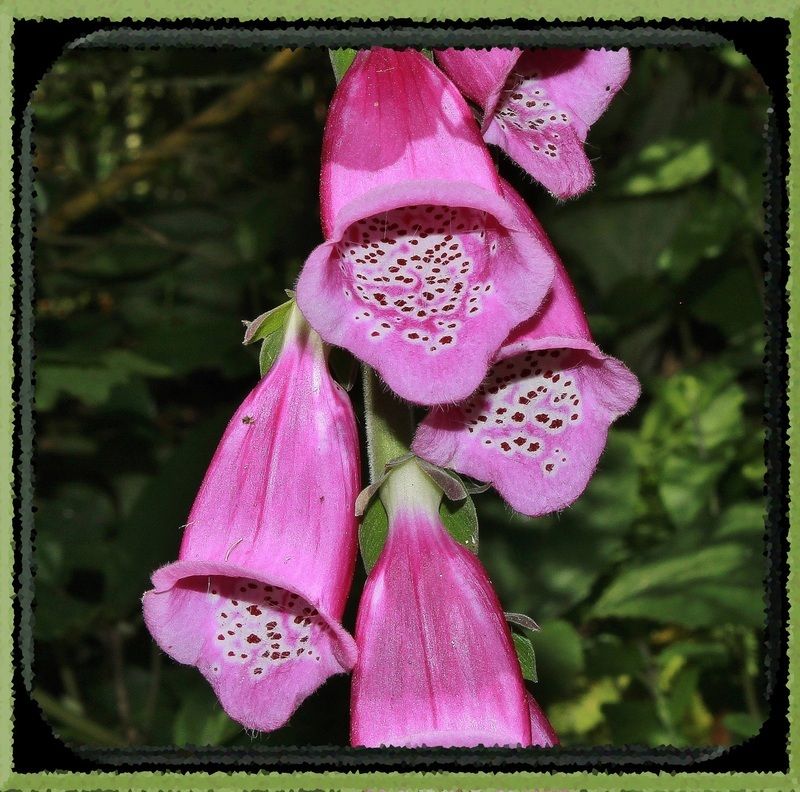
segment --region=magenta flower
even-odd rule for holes
[[[375,368],[398,395],[413,402],[432,404],[464,399],[481,383],[492,357],[510,329],[537,310],[551,282],[554,262],[543,233],[523,226],[503,198],[498,175],[464,99],[446,77],[420,53],[376,48],[359,54],[338,87],[332,102],[324,136],[321,184],[321,218],[326,241],[310,254],[297,285],[297,301],[311,324],[327,342],[344,347]]]
[[[268,732],[283,725],[300,703],[331,675],[352,669],[356,656],[355,641],[339,626],[354,569],[356,537],[354,503],[359,487],[358,431],[348,396],[329,376],[322,342],[293,307],[282,351],[271,370],[247,397],[230,422],[209,467],[190,514],[177,561],[159,569],[151,576],[154,588],[143,597],[145,622],[159,646],[177,662],[196,665],[212,686],[227,714],[247,727]]]
[[[389,516],[389,534],[382,552],[367,581],[360,605],[355,632],[360,654],[354,670],[351,705],[351,743],[360,746],[531,746],[533,719],[537,744],[555,744],[555,735],[535,702],[530,707],[519,664],[503,611],[479,559],[449,535],[437,513],[442,494],[412,460],[393,471],[380,492]]]
[[[583,149],[589,128],[603,113],[627,79],[630,71],[630,58],[627,50],[572,50],[554,49],[527,51],[494,48],[489,50],[451,49],[437,52],[438,61],[465,96],[479,104],[484,112],[482,130],[485,140],[503,149],[510,157],[558,198],[577,196],[593,185],[594,177],[593,168]]]
[[[486,379],[469,399],[452,407],[432,409],[419,427],[411,448],[422,458],[492,484],[513,508],[527,515],[538,516],[569,506],[584,490],[603,451],[610,423],[633,407],[640,393],[639,381],[621,362],[602,353],[593,341],[580,303],[562,264],[558,263],[552,290],[541,312],[514,330],[502,346]],[[507,198],[522,216],[525,204],[509,185],[504,185]]]

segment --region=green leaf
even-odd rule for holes
[[[535,653],[532,644],[528,638],[517,633],[512,633],[513,642],[521,666],[523,678],[533,682],[538,682]]]
[[[617,176],[618,182],[617,193],[626,196],[636,196],[673,191],[694,183],[708,175],[714,164],[713,154],[708,140],[693,140],[677,138],[663,138],[647,145],[622,165]]]
[[[763,720],[747,713],[729,713],[723,717],[723,725],[737,737],[744,739],[754,736],[759,733],[764,723]]]
[[[388,515],[379,497],[373,497],[369,503],[364,513],[359,526],[359,547],[366,572],[369,573],[378,559],[388,534]]]
[[[691,546],[679,552],[663,553],[656,559],[628,566],[615,578],[597,601],[591,611],[593,618],[639,618],[659,622],[672,623],[694,628],[729,623],[742,623],[753,626],[763,626],[763,606],[760,588],[760,574],[749,549],[738,543],[728,542],[707,546]]]
[[[339,83],[357,55],[358,50],[347,48],[345,49],[329,49],[329,55],[336,82]]]

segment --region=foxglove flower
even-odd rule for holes
[[[209,467],[190,514],[177,562],[159,569],[152,575],[153,589],[143,596],[145,622],[159,646],[177,662],[195,665],[209,681],[227,714],[247,727],[268,732],[283,725],[300,703],[331,675],[352,669],[356,656],[355,643],[339,624],[351,582],[355,559],[356,531],[353,504],[359,488],[358,437],[350,399],[328,374],[323,344],[294,307],[286,330],[284,346],[271,370],[247,397],[230,422]]]
[[[608,429],[612,422],[634,406],[640,391],[638,380],[621,362],[603,354],[593,342],[583,310],[562,264],[558,262],[552,290],[541,312],[514,330],[502,346],[486,379],[469,399],[457,405],[432,410],[419,427],[411,449],[425,460],[493,484],[514,510],[536,517],[569,506],[585,489],[605,445]],[[526,205],[508,184],[503,186],[507,197],[522,217]]]
[[[593,168],[583,148],[589,128],[603,113],[627,79],[631,67],[628,50],[571,50],[555,49],[526,51],[494,48],[489,50],[451,49],[437,52],[438,61],[461,91],[483,109],[482,131],[486,141],[502,148],[510,157],[559,199],[580,195],[594,183]]]
[[[351,739],[352,745],[418,747],[525,746],[532,745],[532,727],[538,746],[558,742],[544,715],[526,691],[505,616],[479,559],[449,535],[438,514],[441,493],[412,460],[392,471],[380,492],[389,517],[388,539],[365,584],[355,630],[360,655],[354,670],[351,705]]]
[[[376,49],[360,53],[335,91],[324,135],[320,211],[326,241],[310,254],[297,285],[297,301],[311,324],[327,342],[344,347],[377,370],[392,390],[409,401],[430,404],[464,399],[481,383],[491,358],[511,328],[537,310],[551,282],[554,263],[543,235],[522,226],[503,198],[498,175],[465,102],[450,81],[419,52]]]

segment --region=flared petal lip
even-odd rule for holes
[[[287,590],[297,594],[315,607],[337,639],[334,645],[334,657],[346,672],[351,670],[357,659],[357,651],[355,641],[339,622],[321,609],[318,604],[295,585],[270,572],[268,578],[262,571],[240,566],[222,561],[198,560],[179,560],[155,570],[151,578],[154,588],[144,593],[143,600],[169,593],[179,581],[189,577],[199,577],[215,575],[239,578],[248,578]],[[157,625],[148,624],[147,609],[145,609],[145,621],[153,637],[165,652],[170,653],[161,643],[159,638],[160,632]]]
[[[602,362],[609,359],[592,340],[577,336],[545,336],[540,338],[532,337],[524,337],[503,345],[496,356],[497,361],[503,360],[523,352],[564,348],[588,352],[595,359]]]
[[[506,230],[530,232],[530,227],[514,210],[500,194],[499,188],[496,194],[468,182],[453,182],[442,180],[413,180],[373,189],[343,206],[338,213],[334,224],[326,236],[328,242],[339,242],[349,227],[359,220],[384,212],[410,206],[431,205],[468,208],[485,211],[496,219]]]
[[[523,50],[517,50],[517,57],[509,65],[508,69],[498,73],[497,78],[497,82],[488,96],[481,121],[480,133],[484,136],[493,119],[502,93],[509,76],[524,52]]]
[[[622,398],[617,401],[613,400],[605,405],[611,417],[615,419],[631,410],[638,400],[641,393],[641,385],[633,373],[619,360],[602,352],[595,343],[588,339],[578,336],[546,336],[539,338],[529,336],[518,339],[501,347],[496,357],[496,361],[503,360],[523,352],[551,349],[568,349],[586,352],[595,361],[605,367],[611,367],[617,377],[622,378],[626,386],[622,390]]]

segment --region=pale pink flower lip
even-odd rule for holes
[[[389,515],[389,534],[381,555],[368,578],[359,609],[356,630],[359,658],[354,670],[351,706],[351,739],[352,745],[418,747],[531,746],[532,712],[504,613],[483,567],[476,556],[449,536],[437,512],[441,495],[412,460],[391,473],[381,493]],[[539,712],[534,715],[540,733],[547,719]]]
[[[419,52],[376,49],[360,53],[336,90],[325,129],[321,183],[321,217],[326,240],[307,259],[297,285],[297,300],[308,320],[326,342],[344,347],[376,369],[395,393],[412,402],[435,405],[464,398],[481,382],[492,356],[511,328],[538,309],[552,279],[553,259],[542,233],[523,224],[504,199],[497,173],[465,101],[450,81]]]
[[[641,390],[637,379],[621,362],[603,354],[592,340],[584,313],[565,270],[559,261],[552,289],[541,312],[517,327],[504,342],[486,379],[471,397],[458,405],[431,410],[420,426],[411,448],[424,459],[492,484],[514,509],[528,515],[537,516],[568,507],[585,489],[604,448],[610,424],[633,407]],[[524,212],[524,201],[506,184],[506,198]]]
[[[321,342],[295,309],[287,327],[285,344],[273,367],[247,397],[229,423],[200,488],[186,526],[178,561],[153,572],[153,587],[143,597],[144,619],[157,644],[177,662],[196,665],[213,687],[226,713],[247,727],[268,732],[283,725],[299,704],[331,675],[351,670],[356,658],[355,642],[339,625],[354,570],[356,533],[353,505],[359,486],[358,430],[348,397],[329,375]]]
[[[482,129],[485,140],[499,147],[558,198],[569,198],[580,194],[593,185],[594,177],[593,168],[583,148],[590,127],[602,114],[627,80],[630,70],[630,57],[627,50],[582,50],[548,49],[526,51],[496,48],[487,50],[466,49],[437,51],[437,60],[463,93],[484,109]]]

